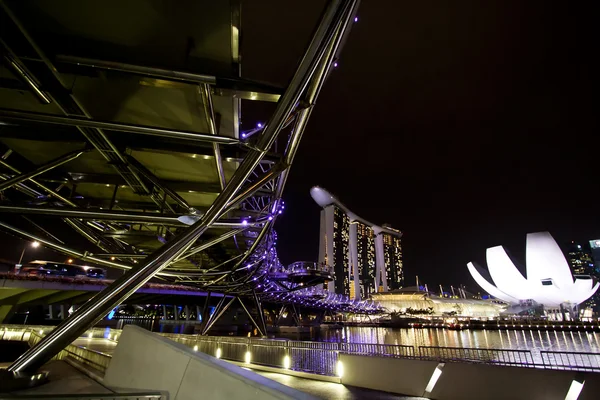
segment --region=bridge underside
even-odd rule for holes
[[[37,239],[46,246],[70,256],[112,268],[128,270],[186,230],[189,222],[205,213],[232,178],[241,163],[253,150],[256,140],[242,138],[241,101],[278,101],[284,89],[241,79],[240,70],[240,1],[189,2],[173,11],[167,2],[134,1],[125,7],[118,2],[78,2],[65,0],[51,3],[4,1],[0,10],[2,31],[0,81],[0,219],[2,230],[24,238]],[[244,195],[221,211],[205,233],[166,266],[162,279],[174,282],[192,281],[205,287],[218,278],[222,286],[228,286],[228,273],[236,269],[249,254],[264,226],[280,193],[276,193],[277,180],[282,171],[281,155],[268,150],[247,174],[235,195]]]
[[[32,370],[152,279],[254,298],[288,291],[268,280],[267,270],[278,263],[273,224],[283,209],[282,192],[291,166],[314,103],[346,37],[358,5],[356,0],[330,0],[323,12],[300,64],[286,89],[242,79],[240,70],[240,1],[187,1],[175,8],[168,1],[90,2],[63,0],[50,3],[1,0],[0,5],[0,56],[0,229],[90,264],[125,270],[124,274],[82,307],[9,368],[13,372]],[[264,124],[250,127],[241,124],[241,110],[246,101],[276,102],[272,116]]]

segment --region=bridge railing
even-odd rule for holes
[[[278,339],[269,339],[223,336],[208,336],[165,333],[160,335],[185,345],[197,351],[226,360],[333,376],[337,375],[338,362],[340,353],[411,359],[428,360],[443,362],[461,362],[549,369],[600,372],[600,353],[556,351],[547,351],[533,352],[529,350],[430,346],[389,345],[385,344],[358,343],[318,342]],[[28,341],[31,346],[36,343],[54,327],[36,326],[0,325],[0,340],[19,340]],[[105,371],[110,361],[110,355],[76,346],[70,344],[58,357],[70,356],[101,371]],[[83,338],[101,338],[117,340],[122,331],[116,329],[92,328],[82,335]]]
[[[429,346],[418,346],[418,358],[425,360],[433,360],[441,362],[459,362],[480,363],[493,364],[507,366],[536,367],[532,353],[528,350],[508,349],[480,348],[463,348],[451,347]]]
[[[600,372],[600,354],[596,353],[584,352],[552,351],[540,351],[542,362],[545,369],[572,370],[590,372]]]
[[[28,341],[32,332],[38,332],[39,334],[43,334],[51,331],[54,327],[49,326],[33,325],[28,325],[28,326],[12,324],[0,325],[0,340],[11,341]]]
[[[112,356],[108,354],[71,344],[69,345],[54,357],[53,360],[61,360],[67,357],[70,357],[81,363],[92,367],[100,372],[105,373],[110,363]],[[35,331],[30,333],[28,341],[29,346],[32,347],[42,340],[43,336]]]

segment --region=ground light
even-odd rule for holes
[[[193,351],[196,352],[198,351],[198,347],[196,344],[193,348]]]
[[[285,369],[289,369],[291,365],[291,360],[289,356],[287,355],[286,355],[283,360],[283,368]]]
[[[343,361],[338,361],[337,364],[336,368],[336,372],[338,377],[342,378],[344,373],[344,366],[342,362]]]
[[[251,360],[251,354],[248,350],[245,354],[244,359],[244,361],[246,364],[250,364]]]
[[[576,380],[573,380],[570,387],[568,392],[565,398],[565,400],[577,400],[583,388],[585,381],[580,382]]]
[[[220,348],[217,348],[216,353],[216,358],[219,359],[221,358],[221,353],[222,353]]]
[[[89,340],[90,339],[93,338],[93,334],[91,331],[88,335]]]
[[[425,389],[425,392],[424,397],[428,397],[428,395],[430,395],[442,373],[442,369],[444,365],[444,363],[439,363],[436,367]]]

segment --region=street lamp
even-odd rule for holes
[[[17,263],[16,267],[19,268],[21,267],[23,258],[26,250],[27,249],[27,245],[26,244],[20,256],[19,262]],[[36,241],[35,241],[31,243],[30,242],[31,247],[36,248],[40,246],[40,243]]]

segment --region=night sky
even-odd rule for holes
[[[465,265],[471,259],[484,264],[486,247],[503,244],[518,259],[524,260],[525,234],[548,229],[561,245],[600,237],[598,206],[598,127],[596,85],[598,67],[593,59],[597,48],[592,10],[580,3],[534,1],[440,2],[419,2],[371,0],[362,2],[358,19],[341,55],[339,65],[326,84],[306,132],[285,191],[286,213],[277,223],[279,256],[285,264],[298,260],[317,260],[318,250],[319,207],[310,199],[309,188],[316,184],[328,189],[357,214],[376,223],[388,223],[404,232],[403,247],[407,284],[414,284],[415,274],[430,285],[463,283],[474,286]],[[324,3],[320,1],[286,2],[276,0],[244,3],[243,76],[284,85],[291,76]],[[245,113],[245,124],[253,124]]]
[[[357,214],[376,223],[388,223],[404,232],[403,244],[406,284],[413,285],[415,275],[430,285],[463,283],[474,287],[465,264],[472,260],[484,263],[486,247],[504,244],[519,261],[524,259],[525,233],[549,230],[562,246],[571,240],[600,239],[598,169],[597,65],[593,59],[597,49],[594,13],[581,2],[514,1],[428,2],[388,0],[365,0],[360,7],[359,18],[341,54],[339,65],[324,87],[304,137],[285,191],[286,212],[277,222],[279,256],[284,263],[318,258],[319,207],[312,201],[308,190],[316,184],[328,189]],[[244,77],[284,85],[291,77],[326,1],[255,0],[243,2],[242,72]],[[270,105],[244,103],[243,128],[251,127]],[[41,252],[37,258],[51,258]]]

